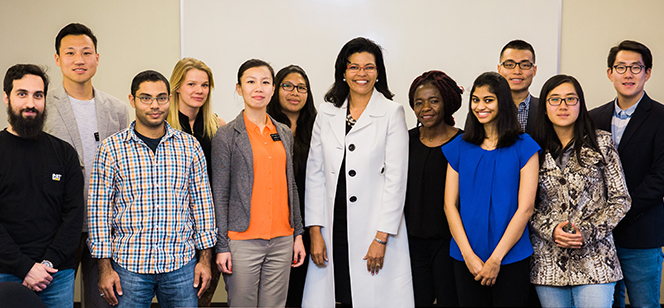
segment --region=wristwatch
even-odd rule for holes
[[[44,260],[40,263],[48,267],[53,268],[54,268],[54,267],[51,261],[47,260]]]

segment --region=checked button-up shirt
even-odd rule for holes
[[[130,127],[107,138],[99,145],[93,166],[90,184],[88,206],[89,235],[88,244],[93,258],[111,258],[128,271],[144,274],[167,273],[178,269],[193,259],[196,251],[213,247],[216,242],[216,231],[213,204],[204,154],[197,140],[188,134],[172,128],[165,122],[166,132],[154,153],[136,134],[134,121]]]

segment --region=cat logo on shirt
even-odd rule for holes
[[[59,174],[53,173],[52,176],[52,180],[55,181],[60,181],[62,176],[63,175]]]

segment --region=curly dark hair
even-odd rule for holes
[[[422,85],[430,84],[436,87],[440,93],[443,100],[444,122],[450,126],[454,126],[455,122],[452,115],[460,108],[462,101],[462,91],[454,80],[442,71],[433,70],[424,73],[416,78],[411,85],[408,95],[410,107],[413,108],[414,106],[415,93],[418,87]]]

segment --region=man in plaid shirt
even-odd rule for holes
[[[88,202],[89,238],[88,242],[92,257],[98,259],[100,296],[112,305],[123,307],[149,307],[155,292],[161,307],[197,307],[197,297],[207,289],[211,277],[210,260],[216,240],[214,210],[203,151],[193,136],[172,128],[165,120],[168,114],[170,99],[170,87],[166,77],[155,71],[143,71],[133,79],[129,101],[136,111],[136,119],[129,128],[107,138],[99,145],[92,171]]]

